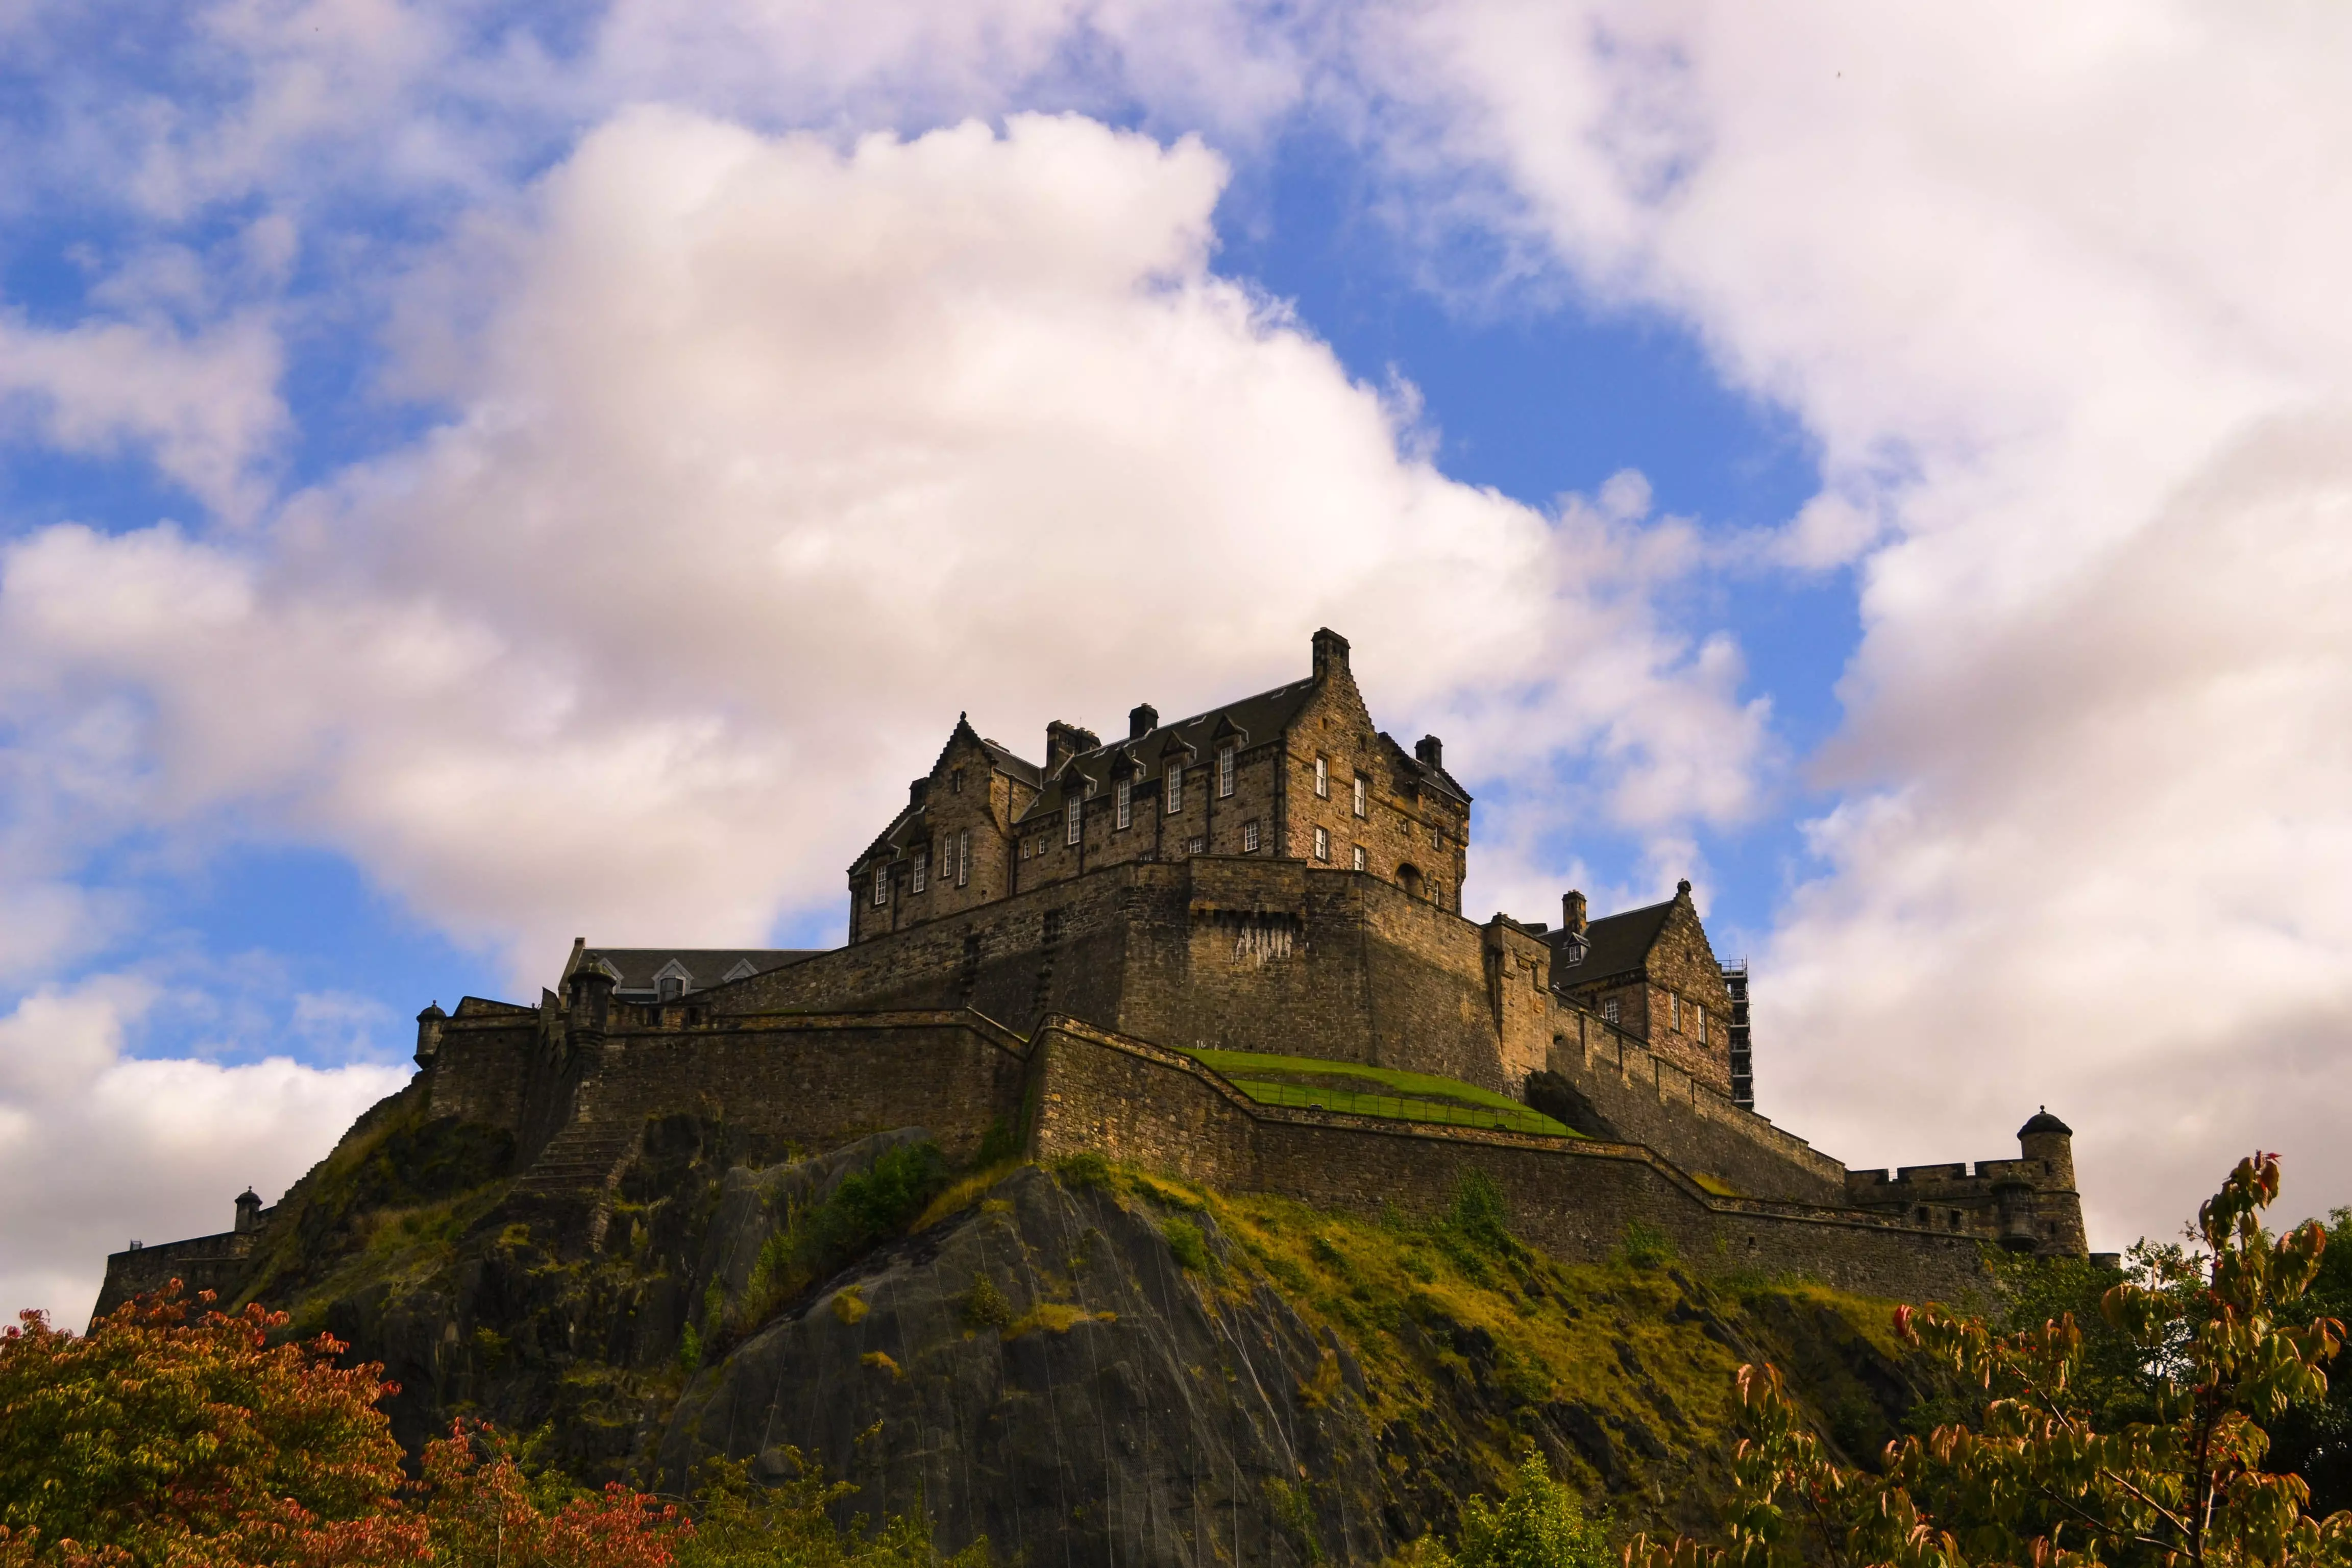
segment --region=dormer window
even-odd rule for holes
[[[1230,744],[1220,748],[1218,754],[1218,793],[1220,797],[1229,797],[1234,794],[1235,780],[1236,749]]]
[[[664,975],[658,982],[657,987],[659,999],[665,1002],[676,1000],[683,996],[684,982],[680,977],[674,975]]]
[[[1181,757],[1171,757],[1165,764],[1163,789],[1166,813],[1172,816],[1182,810],[1184,773]]]

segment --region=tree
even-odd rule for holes
[[[233,1316],[212,1310],[210,1291],[187,1301],[178,1283],[128,1304],[78,1337],[27,1311],[0,1337],[0,1568],[114,1568],[128,1564],[229,1568],[371,1568],[377,1564],[500,1563],[504,1568],[666,1568],[669,1540],[686,1532],[674,1512],[621,1487],[598,1494],[525,1476],[509,1445],[488,1428],[462,1423],[423,1455],[423,1481],[410,1485],[379,1399],[390,1391],[378,1364],[336,1365],[347,1347],[331,1337],[272,1343],[289,1320],[254,1305]]]
[[[1897,1310],[1897,1332],[1982,1400],[1980,1415],[1888,1445],[1882,1473],[1863,1473],[1831,1461],[1769,1365],[1743,1366],[1738,1383],[1747,1437],[1736,1448],[1728,1550],[1637,1538],[1626,1553],[1629,1568],[1776,1568],[1803,1561],[1944,1568],[1990,1562],[2061,1568],[2112,1563],[2165,1568],[2352,1563],[2352,1514],[2308,1515],[2309,1488],[2300,1477],[2265,1471],[2265,1422],[2326,1399],[2326,1364],[2343,1342],[2340,1321],[2297,1310],[2321,1268],[2326,1232],[2314,1221],[2275,1238],[2260,1223],[2280,1185],[2276,1156],[2261,1153],[2241,1163],[2198,1217],[2201,1252],[2175,1251],[2103,1296],[2101,1315],[2134,1345],[2148,1392],[2144,1418],[2108,1425],[2080,1385],[2084,1340],[2071,1313],[2011,1334],[1936,1309]]]

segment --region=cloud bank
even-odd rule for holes
[[[1543,248],[1600,296],[1667,309],[1701,331],[1727,377],[1788,404],[1823,444],[1825,488],[1777,546],[1796,568],[1853,565],[1866,632],[1844,679],[1849,721],[1814,767],[1838,803],[1811,828],[1822,865],[1795,886],[1758,965],[1759,1075],[1766,1100],[1849,1160],[1991,1154],[2040,1100],[2074,1120],[2094,1229],[2110,1245],[2171,1230],[2235,1158],[2257,1145],[2284,1149],[2302,1204],[2352,1196],[2352,1151],[2332,1124],[2352,1016],[2352,780],[2344,737],[2352,702],[2352,314],[2336,282],[2352,262],[2352,226],[2337,173],[2352,146],[2352,113],[2333,78],[2352,23],[2334,11],[2229,16],[2191,6],[1978,7],[1535,6],[1474,3],[1394,10],[1371,68],[1410,107],[1398,169],[1483,171],[1492,223]]]

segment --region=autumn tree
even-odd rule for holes
[[[2259,1154],[2241,1163],[2197,1220],[2201,1249],[2106,1291],[2100,1311],[2134,1345],[2149,1393],[2143,1419],[2103,1424],[2099,1401],[2080,1389],[2084,1339],[2071,1313],[2010,1334],[1936,1309],[1897,1311],[1900,1336],[1979,1397],[1981,1414],[1889,1445],[1879,1474],[1833,1462],[1769,1364],[1742,1367],[1738,1384],[1747,1436],[1735,1449],[1727,1549],[1636,1538],[1626,1552],[1627,1568],[1784,1568],[1803,1562],[1941,1568],[1995,1563],[2066,1568],[2114,1563],[2161,1568],[2352,1563],[2352,1513],[2313,1519],[2303,1478],[2265,1470],[2266,1422],[2326,1401],[2326,1365],[2342,1344],[2341,1322],[2297,1310],[2320,1271],[2326,1231],[2314,1221],[2274,1237],[2260,1223],[2280,1185],[2276,1156]]]
[[[79,1336],[55,1328],[34,1311],[0,1335],[0,1568],[205,1565],[208,1568],[372,1568],[378,1564],[499,1563],[506,1568],[665,1568],[682,1527],[675,1512],[620,1487],[595,1493],[524,1474],[509,1444],[489,1429],[463,1423],[424,1452],[422,1481],[410,1483],[378,1399],[391,1391],[378,1364],[337,1365],[346,1346],[325,1334],[303,1342],[283,1339],[288,1318],[252,1305],[236,1316],[212,1310],[209,1291],[189,1301],[176,1281],[166,1290],[125,1305]]]

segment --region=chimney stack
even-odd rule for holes
[[[1443,742],[1433,735],[1424,735],[1415,745],[1415,755],[1422,763],[1432,770],[1443,770]]]
[[[1146,703],[1138,705],[1129,711],[1129,740],[1141,738],[1159,727],[1159,716],[1156,710],[1152,705]]]
[[[1091,731],[1059,721],[1053,721],[1047,726],[1045,773],[1051,779],[1072,756],[1096,749],[1099,743],[1098,739]]]
[[[911,780],[908,787],[909,805],[913,807],[920,807],[925,804],[929,782],[928,776]]]
[[[1314,678],[1320,681],[1336,671],[1345,671],[1349,666],[1349,643],[1344,637],[1327,627],[1317,630],[1312,640]]]
[[[1562,896],[1562,929],[1572,935],[1582,935],[1588,929],[1586,897],[1580,890],[1570,889]]]

